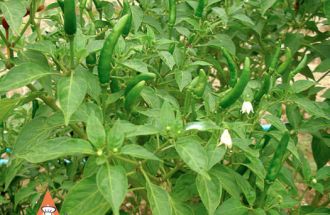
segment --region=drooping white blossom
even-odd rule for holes
[[[229,129],[225,129],[221,135],[220,137],[220,141],[218,145],[219,146],[223,144],[230,149],[232,148],[232,139],[230,134],[228,130]]]
[[[249,114],[254,112],[253,109],[252,103],[249,101],[244,101],[242,105],[241,112],[244,114],[245,113]]]

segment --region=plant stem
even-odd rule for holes
[[[70,50],[70,55],[71,65],[71,69],[74,69],[75,65],[74,64],[74,35],[70,36],[69,35]]]
[[[321,82],[319,81],[323,80],[323,78],[325,78],[330,72],[330,70],[328,71],[317,80],[317,82]]]

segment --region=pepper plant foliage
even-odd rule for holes
[[[187,0],[168,0],[104,1],[79,0],[51,1],[47,4],[41,0],[1,0],[0,7],[2,16],[1,41],[0,115],[1,127],[0,144],[2,155],[0,170],[0,214],[36,214],[44,192],[49,189],[61,214],[101,215],[106,214],[153,214],[158,215],[221,214],[329,214],[329,151],[330,90],[319,84],[326,78],[330,68],[330,54],[329,31],[319,29],[330,24],[330,0],[211,0],[207,1]],[[314,71],[306,65],[317,58],[322,61]],[[27,93],[13,94],[12,90],[27,86]],[[302,142],[302,134],[309,137]]]

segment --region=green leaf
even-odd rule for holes
[[[124,62],[122,62],[122,66],[123,65],[135,71],[143,73],[149,72],[148,68],[148,64],[147,64],[140,60],[127,60]]]
[[[88,70],[82,70],[81,73],[87,85],[87,94],[91,96],[97,103],[100,103],[101,88],[99,82],[98,78],[90,72],[86,71]],[[113,95],[112,93],[111,96]],[[113,98],[112,96],[111,98]]]
[[[63,116],[58,114],[50,117],[39,117],[34,119],[25,125],[19,134],[13,146],[15,153],[20,154],[24,154],[30,148],[37,144],[41,141],[45,141],[45,139],[49,137],[52,131],[58,127],[63,125]]]
[[[175,60],[173,56],[170,52],[166,51],[160,51],[159,54],[160,57],[164,63],[168,66],[171,71],[176,63],[175,62]]]
[[[3,14],[6,19],[6,20],[9,25],[11,30],[16,34],[18,34],[20,27],[22,23],[23,17],[24,16],[26,12],[26,8],[22,1],[16,0],[8,0],[10,1],[0,2],[0,7]]]
[[[317,103],[312,101],[307,98],[295,98],[293,101],[300,107],[306,111],[310,114],[316,116],[316,117],[320,117],[328,119],[330,119],[330,116],[327,115],[317,104]]]
[[[30,50],[42,52],[42,53],[53,54],[56,49],[56,47],[51,41],[47,40],[40,40],[42,41],[38,41],[32,44],[29,44],[25,47]]]
[[[215,215],[223,215],[227,214],[234,215],[246,215],[247,211],[248,213],[248,208],[241,204],[239,200],[232,198],[231,198],[227,200],[219,207],[218,207],[215,213]]]
[[[153,215],[171,215],[172,213],[172,211],[170,203],[169,194],[164,190],[160,187],[151,183],[151,182],[147,180],[146,189],[147,187],[147,195],[148,199],[152,212]]]
[[[112,149],[120,147],[123,143],[125,138],[125,133],[126,129],[122,124],[120,120],[117,120],[113,125],[111,129],[107,132],[107,143],[109,148]]]
[[[32,195],[37,193],[37,191],[35,189],[36,185],[34,181],[31,181],[27,186],[20,189],[16,192],[14,197],[15,199],[15,209],[17,205],[25,200]]]
[[[134,32],[137,32],[139,29],[141,25],[144,15],[142,9],[138,6],[133,5],[132,7],[131,5],[132,19],[134,28]]]
[[[3,99],[1,100],[0,101],[0,122],[4,121],[12,112],[20,100],[21,99]]]
[[[79,155],[86,154],[94,154],[94,151],[90,143],[82,139],[77,139],[66,137],[61,137],[53,139],[42,141],[36,144],[31,147],[30,146],[26,152],[16,153],[16,156],[24,159],[32,163],[38,163],[70,155],[81,154]]]
[[[207,147],[208,165],[208,169],[210,169],[215,165],[221,161],[224,157],[227,150],[225,146],[223,145],[219,147],[218,147],[215,145],[212,146],[210,143]]]
[[[196,179],[196,185],[201,199],[208,212],[209,215],[213,215],[216,209],[220,203],[222,191],[221,185],[220,187],[219,184],[218,178],[215,177],[207,178],[201,175],[198,175]]]
[[[316,68],[314,72],[327,72],[330,68],[330,58],[327,58],[321,61],[321,62]],[[330,6],[330,3],[329,4]],[[330,10],[330,7],[329,8]]]
[[[232,173],[233,174],[236,181],[236,182],[242,191],[246,198],[249,204],[249,205],[253,206],[254,203],[256,199],[256,193],[254,189],[246,179],[242,176],[236,172],[231,169],[228,168]]]
[[[190,71],[188,70],[177,70],[179,69],[175,70],[175,79],[178,86],[181,92],[191,81],[192,77],[192,76]]]
[[[96,178],[98,190],[103,196],[110,204],[112,208],[115,215],[119,215],[119,211],[120,207],[124,200],[127,192],[128,190],[128,182],[127,177],[125,171],[122,166],[110,166],[107,162],[107,164],[102,166],[99,170],[97,174],[97,178]]]
[[[122,147],[120,151],[122,155],[123,154],[128,155],[134,157],[143,159],[156,160],[158,161],[161,160],[152,153],[146,149],[142,146],[135,144],[130,144]]]
[[[219,34],[217,35],[216,35],[214,40],[209,41],[206,45],[207,46],[208,46],[223,47],[228,50],[231,54],[235,56],[236,54],[236,48],[234,43],[232,39],[232,38],[225,34]]]
[[[252,149],[249,145],[251,145],[252,144],[250,140],[246,139],[238,138],[233,138],[232,141],[233,139],[233,144],[236,148],[237,147],[247,154],[253,157],[259,157],[259,154],[258,150],[256,150]]]
[[[77,110],[85,97],[87,91],[87,87],[86,83],[83,78],[80,77],[73,74],[72,73],[70,77],[64,77],[59,80],[57,84],[57,94],[59,101],[61,109],[63,112],[65,121],[65,125],[68,125],[72,114]]]
[[[202,146],[200,140],[195,137],[190,136],[188,137],[180,137],[177,141],[175,145],[175,148],[181,158],[190,168],[198,173],[207,177],[208,161],[207,154],[205,150]]]
[[[241,22],[249,24],[250,26],[254,26],[255,24],[251,19],[251,18],[242,13],[237,14],[233,15],[233,19],[234,18],[241,21]]]
[[[172,209],[172,214],[175,215],[190,215],[194,214],[192,210],[188,205],[189,204],[185,204],[172,199],[173,198],[170,198]]]
[[[102,123],[100,122],[99,118],[93,114],[89,116],[86,127],[86,130],[88,138],[93,145],[97,148],[101,148],[105,143],[106,137],[105,131]]]
[[[234,178],[234,177],[227,169],[220,165],[218,165],[214,167],[208,172],[213,176],[214,176],[218,178],[218,180],[222,186],[233,198],[240,199],[240,195],[241,191],[238,186]]]
[[[273,115],[267,115],[263,118],[266,119],[268,123],[273,124],[271,125],[275,127],[282,132],[288,131],[287,130],[287,129],[281,120],[277,117]]]
[[[292,88],[295,93],[299,93],[304,91],[310,88],[315,85],[315,82],[308,80],[298,80],[293,83]]]
[[[325,0],[324,2],[324,6],[323,9],[327,19],[329,25],[330,23],[330,1],[329,0]]]
[[[325,165],[329,162],[330,158],[330,135],[324,134],[326,135],[314,135],[312,141],[312,150],[314,159],[318,169],[322,168]]]
[[[24,86],[32,82],[33,81],[49,75],[56,74],[47,70],[43,67],[37,64],[33,63],[23,63],[19,65],[12,68],[4,77],[0,79],[0,92],[5,92],[9,90],[19,88]]]
[[[109,203],[104,199],[102,195],[99,191],[96,182],[95,175],[90,177],[82,179],[73,186],[69,191],[69,193],[65,196],[63,204],[61,210],[61,214],[76,215],[78,210],[80,215],[104,215],[109,211],[110,207]]]
[[[16,176],[19,171],[21,168],[23,163],[21,159],[16,158],[12,160],[12,161],[6,170],[5,175],[5,186],[4,191],[6,191],[9,187],[11,183]]]
[[[264,15],[268,9],[272,7],[276,2],[278,0],[263,0],[262,2],[261,0],[260,8],[262,16],[264,16]]]

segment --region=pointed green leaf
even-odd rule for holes
[[[16,153],[16,156],[24,159],[32,163],[38,163],[70,155],[81,154],[94,154],[94,151],[90,143],[82,139],[77,139],[66,137],[61,137],[53,139],[42,141],[28,148],[27,150],[20,153]]]
[[[147,194],[149,202],[152,212],[153,215],[171,215],[172,213],[169,197],[169,194],[164,190],[162,188],[147,181]]]
[[[166,51],[163,51],[159,52],[160,57],[164,63],[168,66],[170,70],[172,70],[175,64],[176,64],[174,58],[170,52]]]
[[[203,203],[207,210],[209,215],[213,215],[216,209],[220,203],[222,191],[219,181],[215,176],[211,177],[211,179],[205,177],[201,175],[198,175],[196,179],[196,185],[200,196]]]
[[[0,79],[0,92],[4,92],[13,89],[19,88],[24,86],[32,82],[33,81],[49,75],[56,74],[51,72],[43,67],[39,65],[34,63],[29,62],[27,63],[23,63],[19,65],[12,68],[4,77]]]
[[[104,164],[99,170],[97,174],[97,186],[99,191],[103,196],[110,204],[112,208],[115,215],[119,215],[119,211],[120,207],[124,200],[127,192],[128,190],[128,182],[126,174],[124,169],[120,166],[110,166],[107,162],[105,166]]]
[[[87,134],[88,138],[91,142],[96,148],[99,148],[104,145],[106,138],[105,130],[104,129],[103,125],[100,121],[98,117],[95,116],[95,114],[93,114],[89,116],[86,127]]]
[[[86,94],[87,88],[86,82],[80,77],[72,74],[70,77],[64,77],[59,80],[57,84],[57,93],[61,109],[63,112],[65,120],[65,124],[68,125],[71,115],[78,109],[84,98]]]
[[[18,33],[23,19],[22,19],[26,12],[26,8],[22,1],[16,0],[8,0],[10,1],[0,2],[0,7],[3,14],[6,19],[6,20],[10,27],[16,35]]]
[[[193,170],[202,175],[207,176],[208,161],[207,154],[203,147],[202,147],[201,143],[197,138],[191,137],[182,137],[177,140],[177,141],[175,145],[175,148],[179,155],[186,164]]]
[[[16,106],[19,101],[19,99],[4,99],[0,100],[0,122],[6,119],[7,116],[8,118],[8,116]]]
[[[72,215],[76,215],[78,210],[80,215],[104,215],[109,211],[110,207],[109,203],[105,200],[97,188],[96,179],[95,175],[92,176],[87,178],[84,178],[77,183],[70,189],[69,193],[65,196],[63,204],[61,210],[61,214]]]
[[[152,153],[146,149],[142,146],[135,144],[128,144],[130,145],[125,145],[125,146],[121,148],[121,154],[123,154],[138,158],[144,159],[155,160],[159,161],[160,159],[157,157]]]

